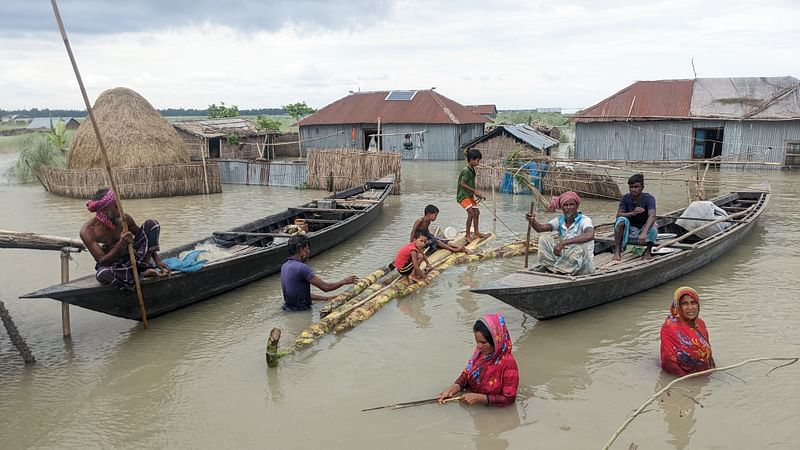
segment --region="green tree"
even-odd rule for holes
[[[314,113],[316,110],[310,107],[304,101],[298,103],[283,105],[283,110],[297,122],[302,118],[307,115]]]
[[[48,142],[55,148],[63,153],[66,153],[67,143],[68,145],[67,139],[65,123],[63,119],[59,119],[59,121],[54,126],[51,118],[51,129],[46,135]]]
[[[256,128],[259,130],[265,130],[268,132],[279,132],[281,127],[281,121],[268,116],[260,115],[256,119]]]
[[[220,105],[213,104],[209,105],[208,110],[208,118],[219,118],[238,117],[240,114],[237,105],[226,106],[224,102],[220,102]]]

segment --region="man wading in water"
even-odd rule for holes
[[[159,245],[160,223],[150,218],[139,227],[129,214],[125,217],[129,232],[122,234],[123,229],[116,203],[116,196],[112,190],[105,188],[96,192],[86,204],[88,210],[95,213],[95,217],[84,224],[80,231],[80,236],[90,254],[96,259],[96,280],[102,284],[109,284],[126,289],[132,289],[134,282],[132,266],[127,248],[129,243],[133,243],[134,253],[139,273],[143,278],[168,276],[171,272],[158,256]]]

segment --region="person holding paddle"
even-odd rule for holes
[[[546,223],[539,223],[531,212],[526,213],[526,219],[534,230],[541,234],[539,238],[538,252],[539,266],[552,272],[571,275],[581,275],[593,273],[595,269],[593,264],[594,246],[594,227],[591,219],[578,210],[581,200],[578,194],[572,191],[568,191],[558,196],[553,197],[547,208],[547,212],[553,212],[557,209],[562,209],[562,215]],[[547,232],[557,232],[557,238]]]
[[[516,398],[519,381],[517,364],[511,352],[512,348],[512,343],[503,315],[498,314],[488,314],[473,324],[473,331],[477,347],[467,364],[455,382],[449,387],[440,393],[437,400],[442,404],[455,395],[466,389],[470,391],[461,395],[459,401],[469,404],[481,404],[491,406],[504,406],[513,404]]]

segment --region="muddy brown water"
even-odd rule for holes
[[[800,356],[800,262],[800,216],[797,209],[800,179],[796,173],[746,170],[710,173],[709,196],[767,178],[775,191],[766,213],[737,248],[695,273],[629,298],[562,318],[540,322],[492,298],[468,290],[522,266],[521,258],[451,268],[426,289],[390,304],[365,323],[344,334],[327,337],[269,371],[264,364],[264,344],[271,327],[282,327],[286,342],[315,319],[317,312],[284,314],[278,277],[274,276],[152,321],[149,331],[137,323],[72,307],[72,341],[61,339],[59,303],[47,299],[19,300],[19,295],[59,281],[59,260],[57,252],[0,249],[0,294],[39,362],[25,368],[4,332],[0,336],[0,448],[351,448],[482,449],[529,448],[600,448],[629,414],[670,379],[658,367],[658,334],[674,289],[683,284],[698,289],[718,366],[762,356]],[[798,449],[796,432],[800,417],[800,363],[766,375],[769,365],[753,364],[703,380],[687,382],[682,392],[695,398],[703,408],[677,392],[632,422],[614,448],[627,448],[632,441],[647,449],[724,448]],[[463,227],[465,216],[454,201],[458,162],[416,162],[403,164],[403,196],[390,198],[381,216],[363,232],[311,261],[312,268],[326,280],[363,274],[391,259],[428,202],[440,206],[439,225]],[[506,314],[521,375],[516,405],[499,409],[453,404],[361,413],[362,408],[431,397],[454,381],[473,348],[470,325],[483,314],[498,311]],[[126,201],[126,210],[139,220],[153,216],[161,221],[164,249],[324,195],[318,191],[226,185],[224,195]],[[35,185],[20,186],[0,184],[0,228],[76,237],[79,226],[89,217],[81,201],[51,196]],[[523,216],[531,197],[497,195],[498,214],[514,231],[496,223],[499,242],[526,234]],[[684,182],[652,179],[646,187],[657,196],[661,213],[687,204]],[[610,220],[617,208],[614,202],[589,199],[580,208],[598,223]],[[92,273],[93,261],[82,253],[69,265],[73,276]],[[491,214],[484,208],[481,228],[492,230]],[[10,164],[14,155],[0,155],[0,170]]]

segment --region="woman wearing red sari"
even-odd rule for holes
[[[675,291],[670,313],[661,328],[661,346],[660,351],[662,368],[666,371],[675,375],[682,376],[692,373],[710,369],[715,367],[709,340],[709,335],[704,321],[699,318],[699,296],[695,290],[689,287],[680,287]]]
[[[438,398],[440,403],[466,389],[470,391],[461,395],[460,401],[469,404],[481,404],[493,406],[504,406],[515,403],[519,379],[517,364],[511,353],[512,344],[504,317],[500,314],[488,314],[474,324],[473,329],[477,347],[465,368],[454,384],[439,394]]]

